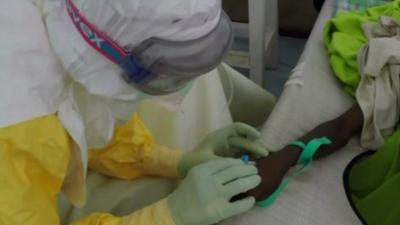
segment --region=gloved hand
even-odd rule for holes
[[[193,167],[202,163],[222,157],[234,157],[236,154],[246,152],[252,153],[256,155],[265,157],[268,156],[268,151],[260,139],[261,135],[257,130],[250,126],[240,123],[237,123],[211,133],[195,148],[195,150],[184,155],[178,163],[178,168],[179,174],[183,177]]]
[[[240,160],[234,159],[220,159],[204,163],[193,168],[182,182],[175,192],[170,195],[167,200],[171,215],[177,225],[208,225],[217,223],[223,220],[251,209],[255,203],[255,199],[251,197],[240,200],[234,202],[230,202],[232,197],[252,189],[259,185],[261,181],[260,177],[257,175],[258,171],[254,166],[247,165]]]

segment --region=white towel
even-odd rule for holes
[[[362,48],[359,54],[359,64],[362,78],[356,93],[356,97],[364,115],[364,123],[361,140],[363,147],[373,149],[377,149],[383,146],[384,142],[384,136],[390,134],[396,127],[399,121],[400,107],[400,35],[400,27],[393,19],[386,17],[382,17],[379,23],[365,23],[363,27],[365,33],[369,39],[369,43]]]

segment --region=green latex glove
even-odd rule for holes
[[[261,135],[257,130],[250,126],[240,123],[237,123],[211,133],[196,147],[194,151],[188,153],[183,156],[178,165],[178,170],[181,176],[185,176],[190,169],[195,166],[208,161],[218,159],[222,157],[233,157],[238,154],[246,152],[252,153],[258,156],[268,156],[268,151],[260,139]]]
[[[233,202],[230,201],[232,197],[245,192],[254,188],[260,184],[261,178],[257,175],[258,171],[254,166],[247,165],[240,160],[234,159],[220,159],[204,163],[193,168],[182,182],[175,192],[170,195],[167,200],[171,215],[177,225],[208,225],[216,223],[228,218],[242,213],[251,209],[255,203],[255,199],[251,197]]]

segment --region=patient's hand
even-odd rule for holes
[[[292,165],[290,161],[296,160],[300,151],[295,148],[293,149],[284,149],[278,152],[272,153],[267,157],[258,159],[256,166],[259,171],[259,175],[261,176],[262,180],[261,184],[257,188],[250,191],[246,194],[254,197],[258,200],[264,200],[275,191],[282,181],[285,175]],[[290,150],[293,153],[289,153]]]

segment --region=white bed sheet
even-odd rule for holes
[[[278,150],[292,141],[301,136],[321,123],[338,116],[345,111],[354,103],[353,99],[344,92],[342,86],[336,79],[330,67],[322,38],[322,33],[325,22],[332,16],[335,10],[335,0],[327,0],[324,6],[299,63],[286,85],[285,89],[275,108],[263,129],[263,136],[265,141],[272,150]],[[257,208],[243,215],[224,221],[223,225],[358,225],[362,224],[351,208],[345,194],[342,178],[346,165],[357,155],[364,150],[359,147],[359,139],[354,139],[342,151],[323,160],[315,162],[312,168],[293,181],[287,189],[274,205],[266,209]]]

